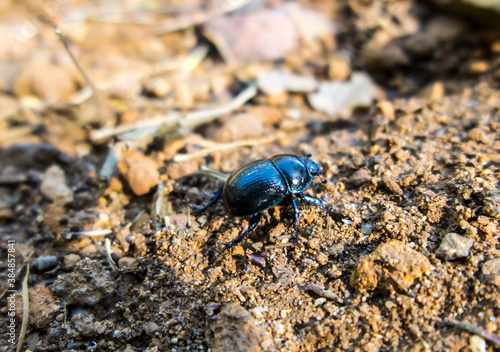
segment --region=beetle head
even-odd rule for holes
[[[312,160],[310,159],[311,155],[310,153],[303,158],[303,160],[309,172],[312,176],[318,176],[320,179],[322,183],[326,183],[328,181],[325,179],[321,178],[322,169],[320,165]]]

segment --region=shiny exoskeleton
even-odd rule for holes
[[[294,217],[295,237],[298,243],[298,224],[300,220],[300,212],[295,199],[300,199],[326,209],[326,205],[323,200],[302,194],[310,185],[314,177],[318,176],[324,184],[326,180],[321,179],[321,166],[310,159],[310,155],[303,157],[287,154],[281,154],[265,159],[260,159],[249,163],[232,173],[224,184],[213,196],[211,201],[197,212],[201,211],[214,204],[222,197],[224,202],[225,208],[229,214],[240,217],[250,216],[249,225],[236,239],[227,243],[221,243],[226,247],[210,261],[210,265],[228,249],[233,247],[247,237],[260,221],[262,211],[285,202],[291,202],[294,210]]]

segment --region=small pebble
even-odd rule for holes
[[[157,186],[160,181],[160,177],[157,163],[152,159],[138,152],[132,152],[124,157],[124,159],[118,164],[118,168],[121,174],[128,183],[133,192],[138,196],[143,195],[149,192],[151,188]]]
[[[38,271],[43,272],[53,268],[57,265],[57,257],[53,256],[43,256],[45,257],[40,257],[35,260],[34,266]]]
[[[329,61],[329,66],[328,75],[331,80],[345,81],[350,75],[351,71],[350,62],[348,58],[343,55],[335,54]]]
[[[448,261],[467,257],[472,246],[474,242],[473,240],[466,237],[461,236],[455,233],[448,233],[443,239],[439,247],[436,251],[436,255]]]
[[[327,299],[323,297],[319,297],[321,298],[317,298],[314,302],[314,305],[315,307],[322,306]]]
[[[488,62],[484,60],[478,60],[470,63],[469,68],[469,73],[474,74],[481,74],[489,70],[490,68],[490,66]]]
[[[248,257],[249,261],[253,264],[259,267],[264,268],[266,265],[265,257],[264,259],[263,257],[253,254],[249,254]]]
[[[235,257],[244,257],[245,255],[245,251],[242,246],[235,246],[232,251],[232,256]]]
[[[81,259],[81,258],[79,255],[71,253],[71,254],[66,255],[64,258],[64,264],[67,269],[73,269],[76,265]]]
[[[70,188],[66,184],[65,173],[59,166],[53,165],[46,170],[44,174],[42,182],[40,186],[40,190],[43,195],[47,198],[51,200],[60,200],[63,204],[67,204],[73,202],[73,193]]]
[[[486,352],[486,343],[484,339],[477,335],[473,335],[469,340],[469,347],[471,352]]]
[[[328,255],[325,254],[321,252],[316,257],[316,261],[321,265],[326,265],[328,262]]]
[[[120,258],[118,262],[118,265],[120,269],[125,269],[133,267],[137,261],[137,259],[132,257],[122,257],[124,258]]]

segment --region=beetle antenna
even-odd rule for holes
[[[322,178],[321,175],[318,174],[317,176],[318,176],[320,180],[323,184],[327,183],[327,179]]]

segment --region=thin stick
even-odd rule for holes
[[[246,89],[239,94],[233,99],[219,106],[211,108],[201,109],[190,112],[186,114],[185,118],[180,120],[180,126],[187,128],[193,128],[201,125],[211,121],[220,116],[228,113],[236,109],[244,104],[251,99],[256,95],[258,90],[256,84],[250,84]]]
[[[29,297],[28,284],[29,268],[29,264],[27,264],[27,268],[25,277],[22,284],[22,293],[23,309],[23,313],[20,333],[17,347],[16,352],[20,352],[24,343],[27,327],[29,319]]]
[[[463,329],[469,332],[480,336],[485,339],[489,341],[498,344],[500,347],[500,336],[492,332],[486,330],[482,328],[458,321],[454,319],[446,319],[444,322],[458,327]]]
[[[90,133],[90,137],[93,142],[97,142],[119,134],[140,128],[152,127],[171,126],[178,124],[182,127],[191,128],[207,123],[241,106],[257,94],[257,85],[252,84],[231,100],[217,107],[196,110],[183,115],[175,112],[162,116],[155,117],[147,120],[139,120],[117,126],[95,130]]]
[[[283,138],[284,134],[280,133],[267,137],[258,139],[252,139],[244,140],[228,143],[223,143],[217,144],[212,147],[206,148],[193,153],[187,154],[178,154],[172,159],[176,162],[186,161],[193,158],[197,158],[206,156],[214,152],[237,148],[244,146],[250,146],[271,143],[278,139]]]
[[[83,77],[88,86],[91,88],[94,94],[96,90],[95,87],[84,71],[79,64],[77,60],[70,50],[67,42],[63,36],[61,31],[57,24],[53,24],[53,27],[56,34],[59,38],[63,44],[71,59],[74,64],[80,73]]]

